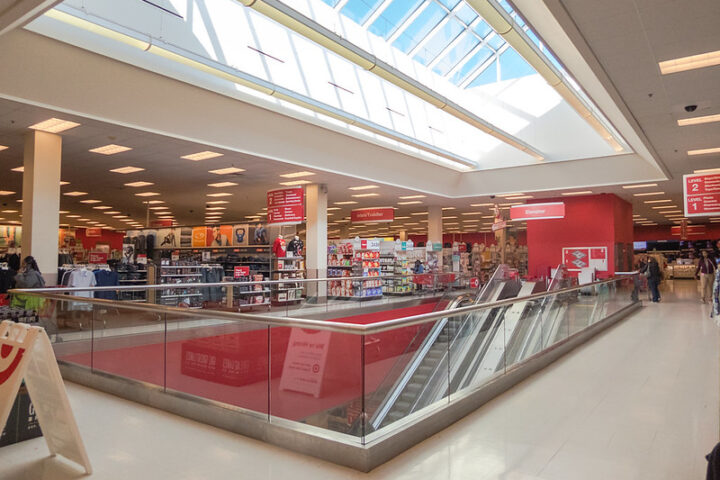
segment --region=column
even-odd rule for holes
[[[306,187],[306,243],[305,247],[306,253],[307,278],[327,278],[327,186],[323,184],[311,184]],[[307,297],[317,297],[319,302],[325,302],[327,295],[327,282],[308,283]]]
[[[48,286],[57,284],[58,252],[58,243],[62,138],[58,135],[39,131],[30,131],[25,138],[23,186],[22,251],[23,257],[30,255],[35,258]]]
[[[349,223],[342,223],[340,227],[340,231],[339,235],[341,239],[348,239],[350,234],[349,231]]]
[[[407,231],[403,229],[399,231],[399,240],[402,241],[407,241]]]
[[[440,242],[442,245],[443,237],[443,225],[442,218],[443,212],[441,206],[428,206],[428,241],[433,243]]]

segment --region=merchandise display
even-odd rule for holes
[[[382,291],[383,295],[397,296],[412,295],[414,288],[412,281],[412,277],[411,266],[407,254],[408,244],[398,241],[392,242],[381,242],[380,260],[381,275],[384,277],[394,277],[392,278],[383,278]],[[410,248],[412,248],[412,242],[410,242]]]
[[[380,277],[381,271],[379,242],[376,246],[368,247],[365,241],[366,248],[362,248],[362,242],[356,246],[351,243],[343,243],[339,245],[332,245],[328,247],[328,277],[369,277],[368,279],[356,280],[335,280],[329,282],[328,295],[338,299],[362,300],[382,297],[382,279],[372,277]]]
[[[165,305],[193,308],[202,308],[205,302],[218,303],[223,301],[223,287],[204,287],[196,284],[221,282],[223,278],[223,267],[218,264],[197,264],[185,263],[172,265],[168,263],[152,269],[156,271],[156,284],[170,284],[187,286],[187,288],[177,288],[155,292],[157,303]]]
[[[271,285],[272,296],[271,300],[274,305],[281,305],[298,302],[302,299],[304,287],[302,283],[291,281],[305,278],[305,271],[304,260],[302,256],[293,256],[291,251],[286,250],[284,241],[282,236],[278,236],[273,245],[273,251],[287,255],[275,256],[273,260],[272,280],[283,280],[284,282]]]
[[[271,290],[269,286],[260,284],[251,285],[235,285],[226,287],[228,296],[232,299],[232,303],[228,302],[227,306],[234,310],[242,311],[257,307],[265,306],[269,307]],[[235,277],[224,277],[224,281],[231,282],[262,282],[264,279],[263,275],[254,275],[246,274],[246,268],[238,267]]]

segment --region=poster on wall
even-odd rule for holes
[[[9,226],[0,226],[0,247],[21,247],[21,227]]]
[[[578,271],[587,268],[593,268],[599,271],[608,271],[608,262],[607,247],[564,247],[562,250],[562,258],[564,263],[569,271]]]
[[[157,239],[157,248],[164,249],[169,249],[176,248],[180,246],[180,228],[164,228],[158,230]]]
[[[207,246],[208,228],[204,226],[199,227],[192,227],[192,247],[203,247]]]
[[[268,224],[285,224],[290,225],[302,223],[304,220],[304,188],[301,186],[283,188],[271,190],[267,192],[267,220]]]
[[[269,245],[269,235],[266,226],[259,222],[258,223],[250,226],[248,231],[249,239],[249,245]]]
[[[101,237],[102,235],[102,229],[100,228],[86,228],[85,231],[85,236],[88,237]]]
[[[77,244],[76,235],[76,230],[73,228],[64,228],[59,230],[59,234],[58,247],[62,249],[69,249],[73,247]]]
[[[233,238],[233,226],[231,225],[212,226],[209,230],[210,235],[207,239],[207,246],[219,247],[224,246],[231,246]]]
[[[232,245],[237,246],[247,246],[249,243],[249,234],[248,236],[249,229],[249,225],[245,224],[237,224],[232,227],[233,228]]]

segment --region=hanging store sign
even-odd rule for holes
[[[689,236],[693,235],[707,235],[707,230],[705,225],[685,225],[683,229],[683,225],[678,226],[671,226],[671,235],[676,236],[680,236],[682,240],[687,240]]]
[[[684,198],[684,212],[686,217],[708,216],[720,214],[720,173],[716,174],[692,174],[683,176]]]
[[[267,223],[276,225],[281,224],[286,224],[290,225],[304,222],[304,188],[301,186],[278,189],[267,191]]]
[[[390,207],[385,208],[365,208],[352,210],[351,215],[351,222],[355,223],[370,222],[390,222],[394,221],[394,209]]]
[[[565,206],[564,202],[553,202],[549,203],[544,203],[530,204],[511,206],[510,213],[511,220],[529,220],[552,219],[559,219],[565,217]]]
[[[100,228],[86,228],[85,232],[85,236],[88,237],[101,237],[102,235],[102,229]]]

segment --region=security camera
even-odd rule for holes
[[[684,107],[685,111],[689,113],[693,112],[697,109],[697,105],[688,105]]]
[[[494,195],[490,195],[489,198],[492,199],[496,198],[496,196]]]

